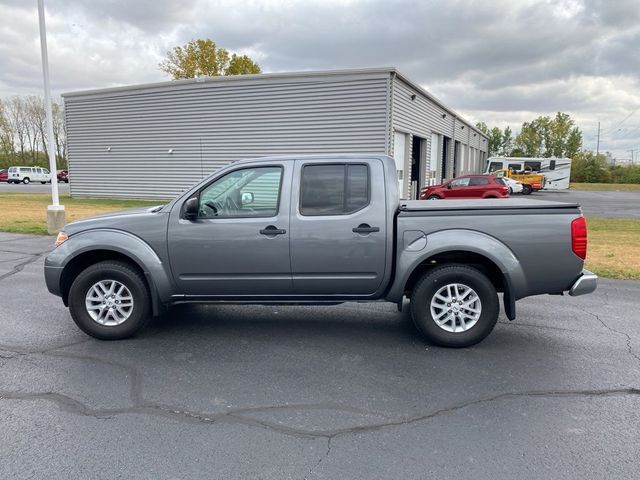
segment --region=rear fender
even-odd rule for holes
[[[460,229],[438,231],[428,235],[421,232],[423,238],[418,238],[417,231],[407,231],[402,235],[410,239],[399,239],[398,244],[396,271],[396,277],[385,299],[395,303],[401,301],[409,279],[411,275],[420,265],[436,255],[447,252],[460,251],[470,252],[483,256],[495,264],[503,274],[505,293],[505,307],[510,318],[515,316],[515,300],[524,296],[527,289],[526,277],[516,256],[506,245],[495,238],[486,234],[476,231]]]

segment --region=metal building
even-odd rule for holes
[[[393,68],[367,69],[213,77],[77,92],[64,94],[71,192],[73,196],[168,198],[229,162],[239,159],[268,155],[343,152],[389,154],[396,159],[400,189],[404,198],[416,198],[420,187],[462,174],[482,172],[485,168],[488,140],[482,133],[419,86]]]

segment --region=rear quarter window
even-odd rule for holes
[[[477,177],[472,177],[469,182],[469,186],[478,186],[485,185],[489,184],[489,180],[487,178]]]

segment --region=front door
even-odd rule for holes
[[[452,187],[446,191],[446,198],[464,198],[469,197],[469,184],[470,180],[468,176],[464,178],[461,178],[452,180],[449,184]]]
[[[240,167],[217,178],[194,194],[198,198],[199,208],[197,218],[187,219],[184,214],[184,202],[177,204],[172,210],[169,222],[168,241],[171,269],[180,294],[199,296],[214,296],[233,297],[286,295],[292,293],[292,286],[289,253],[289,209],[292,162],[284,162]]]
[[[293,202],[291,220],[291,261],[294,293],[322,296],[340,295],[367,296],[377,291],[384,279],[386,260],[386,196],[383,163],[378,159],[348,161],[329,164],[311,160],[296,161],[294,173]]]

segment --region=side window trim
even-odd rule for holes
[[[370,206],[371,202],[371,180],[370,167],[368,163],[354,162],[333,162],[331,163],[307,163],[303,164],[300,173],[298,207],[298,211],[301,216],[309,217],[334,216],[343,216],[352,215]],[[359,208],[349,211],[338,213],[304,213],[302,202],[304,194],[303,189],[304,183],[303,181],[305,169],[314,166],[344,166],[344,188],[343,207],[346,211],[348,198],[347,194],[350,189],[348,182],[348,176],[349,166],[365,166],[367,174],[367,202]]]

